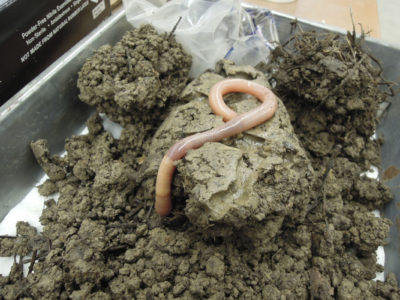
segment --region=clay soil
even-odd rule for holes
[[[386,242],[391,221],[373,215],[372,210],[379,209],[392,198],[390,191],[379,181],[360,175],[373,165],[379,166],[379,139],[371,139],[377,124],[377,111],[390,89],[382,78],[379,64],[363,49],[362,40],[350,34],[345,38],[332,34],[299,31],[285,44],[276,50],[270,64],[259,69],[224,61],[194,80],[188,78],[191,60],[170,34],[159,35],[149,25],[126,33],[119,43],[102,47],[89,58],[80,71],[78,83],[81,100],[96,107],[97,112],[86,122],[90,133],[66,139],[67,156],[50,155],[45,139],[31,143],[32,151],[49,178],[38,190],[44,195],[59,193],[58,201],[48,200],[40,220],[44,227],[41,233],[24,222],[17,223],[17,237],[0,237],[0,255],[16,257],[10,276],[0,277],[0,297],[6,299],[400,299],[397,280],[393,274],[388,274],[385,282],[372,280],[384,268],[376,263],[376,248]],[[216,81],[231,77],[245,78],[273,88],[280,99],[277,114],[266,123],[237,136],[190,151],[178,164],[173,186],[174,207],[170,216],[161,218],[153,210],[155,177],[162,157],[172,144],[183,137],[221,125],[223,120],[212,113],[207,101],[208,90]],[[257,100],[242,94],[226,96],[227,104],[242,114],[258,104]],[[98,112],[124,127],[119,138],[104,129]],[[27,277],[22,272],[24,263],[28,266]]]

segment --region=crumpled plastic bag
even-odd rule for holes
[[[279,41],[273,17],[269,10],[260,8],[243,8],[239,0],[173,0],[166,3],[162,0],[123,0],[127,18],[130,23],[136,27],[150,22],[159,32],[173,32],[177,40],[193,58],[193,62],[190,75],[195,78],[206,69],[214,68],[216,62],[224,57],[231,60],[238,64],[246,64],[254,66],[261,62],[267,63],[271,51]]]

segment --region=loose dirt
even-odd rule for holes
[[[376,263],[376,248],[385,243],[390,225],[388,219],[375,217],[371,210],[380,208],[392,198],[389,190],[378,181],[359,175],[379,163],[379,141],[370,138],[374,132],[378,107],[386,97],[379,87],[382,82],[379,68],[368,54],[362,50],[361,41],[350,35],[344,40],[330,34],[297,33],[286,46],[277,50],[266,75],[250,66],[237,66],[228,61],[221,61],[214,70],[206,72],[187,85],[190,58],[171,37],[157,34],[150,26],[128,32],[117,46],[103,46],[84,64],[79,76],[80,98],[125,127],[118,139],[103,129],[101,118],[96,113],[87,122],[90,133],[66,139],[67,156],[50,155],[45,139],[30,144],[34,154],[49,178],[38,190],[45,195],[60,193],[58,201],[48,200],[40,220],[45,229],[39,234],[26,223],[17,223],[17,237],[1,237],[0,242],[1,256],[16,255],[15,263],[9,276],[0,278],[0,296],[6,299],[337,299],[400,299],[397,279],[389,273],[385,283],[372,280],[383,267]],[[212,84],[225,77],[246,78],[268,86],[268,78],[280,99],[277,114],[266,123],[237,136],[190,151],[178,164],[173,186],[174,209],[169,217],[161,218],[153,210],[155,177],[162,157],[172,144],[183,137],[218,126],[224,121],[212,113],[207,102],[207,94]],[[225,97],[229,106],[240,113],[260,104],[252,97],[236,94]],[[21,274],[24,258],[29,265],[28,277]]]

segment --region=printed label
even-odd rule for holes
[[[92,11],[92,15],[94,20],[95,19],[104,11],[106,7],[104,1],[105,0],[102,0]]]
[[[40,1],[18,0],[0,7],[0,18],[5,26],[0,27],[0,105],[2,104],[55,60],[99,24],[105,18],[111,14],[110,5],[103,0],[44,0]]]

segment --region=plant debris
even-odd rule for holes
[[[39,189],[42,194],[60,193],[58,201],[48,200],[40,220],[44,227],[43,233],[37,233],[25,223],[20,223],[17,237],[0,237],[1,255],[16,255],[15,263],[9,276],[0,277],[0,296],[5,299],[307,299],[400,299],[398,284],[394,274],[388,274],[385,282],[371,280],[384,268],[376,263],[376,248],[385,243],[390,224],[387,219],[374,216],[371,210],[380,208],[391,199],[391,193],[383,184],[360,174],[379,164],[379,140],[370,139],[375,130],[378,105],[385,100],[385,93],[381,91],[381,71],[374,61],[361,47],[361,40],[350,34],[345,40],[334,34],[307,32],[296,33],[289,43],[275,52],[268,75],[282,101],[276,116],[268,122],[235,137],[191,151],[178,164],[173,190],[174,208],[170,217],[160,218],[153,210],[155,178],[159,162],[167,149],[179,138],[217,126],[223,120],[212,114],[207,102],[208,88],[223,77],[242,77],[268,85],[266,77],[250,66],[237,66],[227,61],[220,62],[214,71],[206,72],[186,87],[189,58],[169,35],[159,36],[148,26],[129,32],[118,45],[101,47],[84,65],[78,82],[82,99],[125,127],[119,139],[103,129],[101,118],[96,113],[87,122],[90,133],[66,139],[66,157],[51,155],[44,140],[33,142],[30,147],[49,178]],[[233,94],[227,97],[227,103],[240,113],[259,103],[253,98]],[[22,277],[23,257],[30,253],[29,274]],[[249,193],[244,198],[236,195],[247,188]]]

